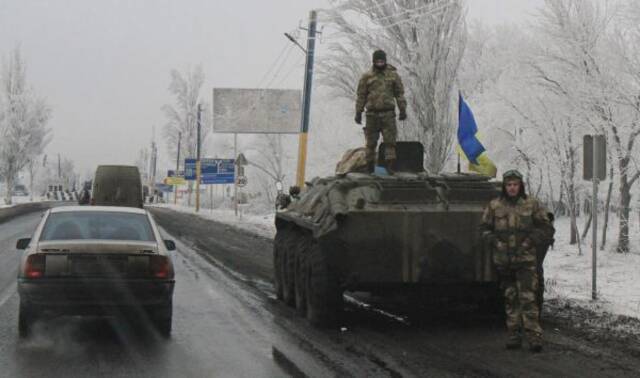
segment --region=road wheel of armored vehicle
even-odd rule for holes
[[[284,232],[282,255],[281,275],[282,279],[283,301],[290,306],[295,306],[295,273],[296,253],[298,233],[291,229],[286,229]]]
[[[279,300],[283,300],[283,291],[284,293],[282,278],[282,263],[284,243],[284,234],[282,231],[278,231],[275,236],[273,252],[274,274],[274,287],[277,299]]]
[[[332,272],[329,265],[328,257],[317,242],[312,242],[307,256],[306,289],[306,302],[307,318],[312,325],[319,326],[331,326],[335,324],[339,318],[343,308],[343,294],[339,284],[337,275]]]
[[[310,245],[310,238],[308,237],[298,236],[297,251],[295,258],[295,283],[294,287],[295,297],[295,304],[297,311],[301,316],[305,316],[307,311],[307,296],[306,292],[307,288],[307,273],[308,269],[307,264]]]

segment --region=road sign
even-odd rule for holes
[[[592,180],[594,175],[594,166],[596,173],[595,175],[598,180],[606,180],[606,162],[607,158],[606,149],[606,139],[604,135],[585,135],[583,142],[583,180]],[[595,149],[594,146],[594,139],[595,141]]]
[[[166,179],[165,177],[164,183],[167,185],[179,186],[180,185],[186,185],[186,180],[182,177],[167,177]]]
[[[195,181],[196,179],[196,159],[192,158],[186,158],[185,161],[184,166],[185,176],[185,180],[190,181]]]
[[[233,184],[235,179],[235,159],[218,159],[206,158],[201,160],[201,184]],[[192,181],[196,180],[196,159],[185,159],[185,179]]]
[[[583,164],[583,179],[592,181],[592,204],[591,208],[592,228],[592,299],[597,300],[597,231],[598,209],[598,184],[600,180],[606,179],[606,139],[604,135],[584,135],[583,155],[584,159]]]
[[[246,176],[238,176],[237,181],[237,182],[238,187],[243,187],[247,185],[248,181],[248,180]]]
[[[241,166],[243,166],[248,165],[248,161],[244,155],[243,153],[239,153],[236,159],[236,165]]]
[[[202,184],[233,184],[235,177],[235,163],[234,159],[202,159]]]

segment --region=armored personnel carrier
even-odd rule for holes
[[[277,298],[294,307],[314,325],[328,325],[335,321],[343,306],[343,292],[348,291],[361,291],[379,293],[418,289],[445,295],[454,291],[471,293],[475,290],[497,293],[490,253],[483,248],[477,230],[484,206],[499,194],[497,185],[484,176],[461,174],[430,175],[423,170],[423,145],[413,142],[398,143],[396,174],[389,176],[361,173],[353,173],[312,180],[298,198],[287,202],[287,206],[276,214],[277,232],[274,247],[274,269]]]

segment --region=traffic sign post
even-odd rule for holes
[[[606,180],[606,139],[604,135],[585,135],[583,146],[583,179],[592,181],[592,251],[592,299],[597,300],[597,222],[598,208],[597,197],[599,180]]]

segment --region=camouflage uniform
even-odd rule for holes
[[[542,330],[539,319],[538,291],[539,287],[537,256],[537,247],[547,245],[553,237],[554,230],[543,206],[535,199],[525,196],[522,183],[520,196],[512,199],[506,196],[503,185],[503,195],[499,198],[492,200],[484,211],[481,226],[482,238],[492,250],[493,262],[498,273],[505,300],[506,324],[508,330],[511,347],[518,347],[523,329],[531,346],[542,344]]]
[[[406,118],[406,108],[407,104],[404,94],[404,87],[395,67],[388,64],[381,70],[374,67],[362,76],[357,87],[356,118],[366,109],[366,125],[364,129],[366,144],[366,161],[372,166],[375,162],[376,149],[380,133],[382,133],[383,139],[386,145],[385,156],[387,161],[396,159],[395,145],[397,137],[397,130],[395,114],[396,102],[402,119]]]

